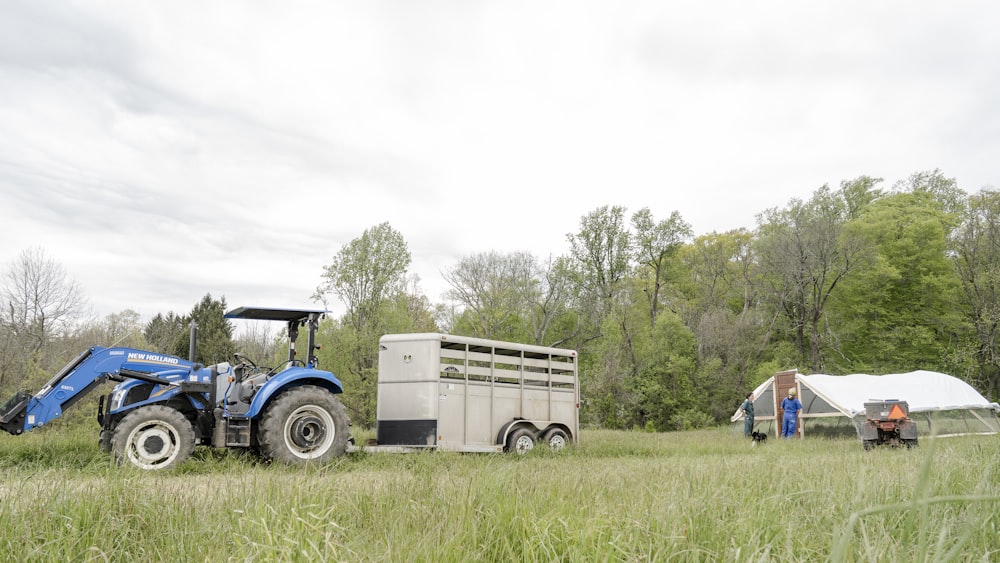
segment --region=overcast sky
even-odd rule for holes
[[[94,2],[5,0],[0,12],[0,269],[29,247],[39,247],[81,285],[98,316],[133,308],[145,317],[161,312],[186,313],[208,292],[232,305],[308,307],[324,267],[347,242],[386,220],[406,238],[424,292],[436,303],[447,288],[440,275],[463,256],[484,251],[531,251],[540,259],[569,252],[566,234],[578,231],[581,217],[603,205],[621,205],[631,213],[648,206],[657,220],[677,210],[698,235],[756,225],[755,214],[863,174],[884,178],[883,188],[916,172],[938,169],[969,193],[1000,184],[1000,2],[840,1],[820,4],[811,2],[519,1],[244,1]]]

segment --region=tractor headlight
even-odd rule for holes
[[[110,403],[110,410],[118,410],[121,408],[127,392],[123,389],[114,389]]]

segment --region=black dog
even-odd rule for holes
[[[766,443],[768,436],[764,433],[754,431],[751,435],[752,441],[752,445],[756,445],[758,443],[762,443],[760,444]]]

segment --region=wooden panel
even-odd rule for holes
[[[774,393],[776,420],[776,435],[780,436],[784,412],[781,408],[781,403],[783,399],[787,397],[788,390],[794,388],[798,393],[797,384],[795,378],[797,370],[777,372],[774,377]]]

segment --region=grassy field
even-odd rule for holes
[[[0,435],[0,554],[10,560],[39,561],[712,561],[1000,561],[1000,438],[991,436],[922,440],[919,448],[863,451],[857,439],[777,441],[753,448],[727,429],[661,434],[586,430],[579,445],[558,453],[537,450],[521,457],[491,454],[352,454],[328,466],[292,468],[259,464],[252,457],[202,449],[176,471],[160,473],[117,467],[96,447],[96,435],[51,428],[20,437]]]

